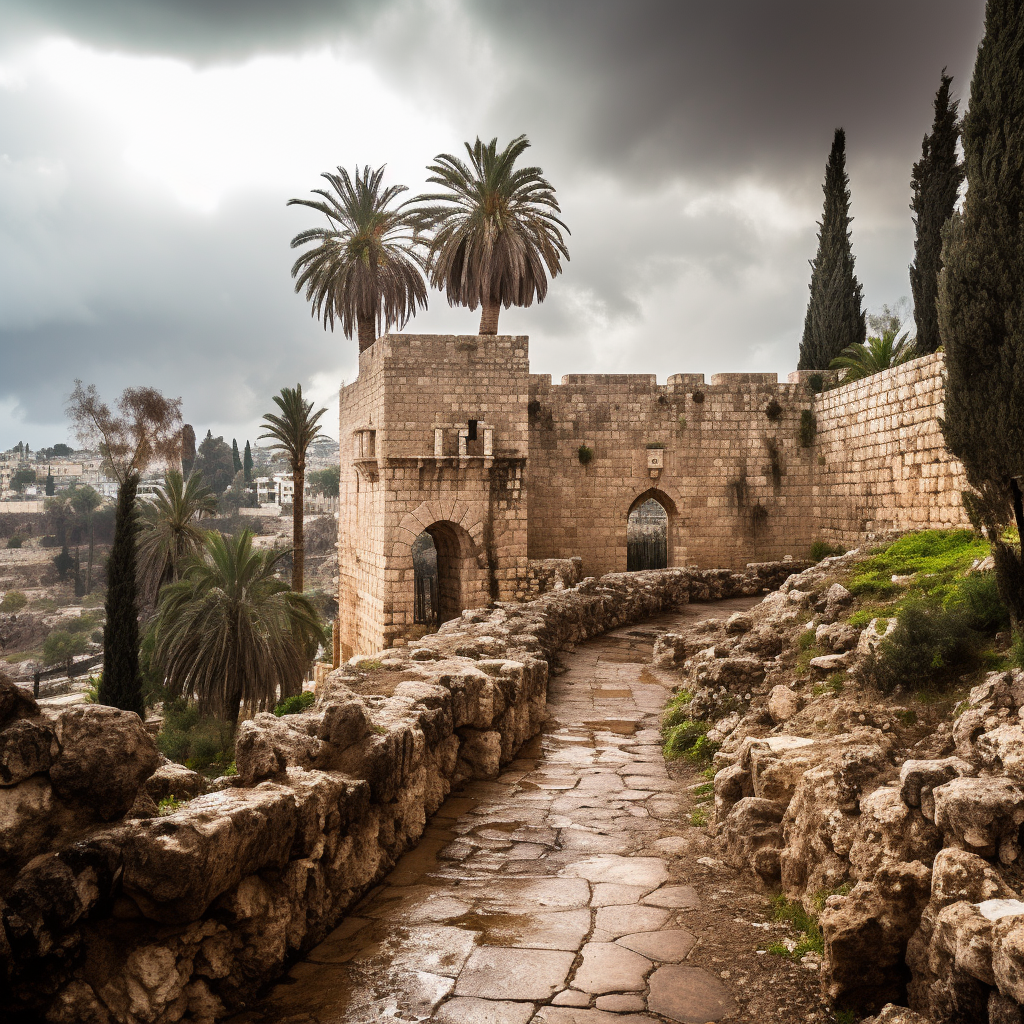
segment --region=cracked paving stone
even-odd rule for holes
[[[683,1024],[711,1024],[735,1014],[738,1008],[726,987],[715,977],[701,968],[678,965],[669,965],[657,969],[651,977],[648,1010]]]
[[[677,963],[686,957],[696,942],[695,935],[684,929],[665,929],[657,931],[636,933],[622,936],[617,939],[617,943],[650,959],[664,962]]]
[[[529,1003],[502,1001],[494,1001],[476,998],[456,997],[443,1004],[434,1015],[432,1019],[437,1024],[528,1024],[534,1013],[534,1004]]]
[[[592,882],[609,882],[645,886],[658,886],[668,880],[669,874],[665,861],[659,858],[612,856],[598,856],[579,861],[565,869],[563,874],[586,879]]]
[[[643,999],[640,995],[618,994],[609,994],[597,998],[595,1002],[595,1009],[618,1013],[642,1011],[646,1008]]]
[[[564,986],[574,960],[573,952],[495,947],[480,947],[470,957],[456,983],[455,994],[495,1000],[548,1000]]]
[[[594,885],[591,906],[596,907],[625,905],[638,903],[644,895],[650,891],[649,887],[622,884],[618,883],[599,883]]]
[[[647,1014],[622,1014],[590,1009],[551,1006],[541,1007],[534,1019],[534,1024],[658,1024],[657,1019]]]
[[[694,909],[698,907],[700,901],[695,889],[690,886],[664,886],[643,898],[642,903],[651,906],[678,909]]]
[[[599,909],[596,914],[595,935],[599,933],[613,938],[632,933],[657,930],[665,926],[670,916],[670,911],[662,908],[638,906],[634,904],[625,906],[609,906]]]
[[[642,991],[645,987],[645,975],[653,966],[650,960],[617,944],[608,942],[589,942],[582,950],[582,962],[573,979],[573,987],[592,994],[602,994],[614,992]]]

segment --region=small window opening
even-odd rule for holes
[[[470,419],[468,422],[468,441],[477,441],[477,429],[478,421],[474,419]]]

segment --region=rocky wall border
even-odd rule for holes
[[[786,562],[752,565],[745,571],[674,569],[592,578],[529,602],[468,612],[417,643],[351,661],[323,681],[313,710],[284,718],[262,713],[240,727],[236,745],[237,778],[216,781],[210,793],[199,775],[160,760],[136,716],[97,706],[46,714],[12,684],[0,685],[0,873],[6,884],[0,906],[0,1005],[58,1024],[211,1022],[243,1006],[293,958],[321,941],[346,912],[421,837],[427,819],[460,781],[494,776],[544,721],[549,661],[556,651],[612,629],[671,611],[692,600],[711,600],[772,590],[805,565]],[[167,816],[157,814],[157,801],[170,794],[195,797]]]

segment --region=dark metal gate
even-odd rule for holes
[[[664,507],[655,499],[649,498],[629,514],[627,522],[627,572],[666,568],[668,563],[667,540],[668,515]]]
[[[644,534],[629,537],[627,545],[627,571],[631,572],[652,569],[659,569],[667,567],[667,538],[662,532],[660,535]]]
[[[414,583],[414,623],[427,625],[436,628],[438,624],[438,588],[436,575],[423,575],[416,573]]]

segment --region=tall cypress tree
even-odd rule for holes
[[[1000,591],[1018,626],[1024,621],[1024,575],[1019,544],[1006,543],[1003,530],[1012,517],[1024,539],[1024,504],[1021,481],[1024,476],[1024,167],[1024,68],[1019,57],[1024,51],[1024,13],[1019,0],[987,0],[985,28],[972,79],[969,108],[962,127],[968,189],[962,213],[951,218],[945,230],[938,294],[939,333],[946,352],[945,418],[942,427],[947,447],[963,464],[974,493],[965,495],[965,503],[976,525],[984,529],[993,547]]]
[[[864,343],[866,336],[865,315],[862,306],[862,288],[855,275],[850,236],[850,200],[849,181],[845,167],[845,131],[840,127],[835,133],[827,164],[823,189],[825,197],[822,219],[819,226],[817,255],[810,263],[812,270],[810,292],[799,356],[798,369],[814,370],[827,369],[832,361],[849,345]]]
[[[245,446],[243,459],[244,483],[252,483],[253,460],[251,452],[250,442],[247,440]]]
[[[139,660],[139,638],[136,570],[136,537],[138,526],[135,504],[139,475],[133,472],[120,486],[115,516],[115,532],[107,569],[108,587],[105,604],[106,622],[104,629],[104,667],[98,695],[99,703],[135,712],[144,718],[144,706]]]
[[[235,473],[242,471],[243,465],[236,439],[232,439],[232,459]]]
[[[921,159],[913,166],[911,183],[913,195],[911,204],[916,229],[915,258],[909,269],[917,334],[917,350],[922,354],[935,352],[940,343],[937,308],[938,275],[942,268],[942,228],[952,215],[965,172],[963,163],[958,159],[957,144],[959,137],[958,102],[950,99],[951,78],[944,69],[934,103],[934,118],[931,134],[924,136]]]

